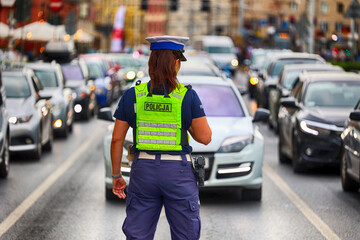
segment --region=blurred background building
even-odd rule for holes
[[[126,6],[125,21],[123,32],[123,41],[124,49],[133,49],[146,43],[145,37],[166,34],[192,37],[198,35],[227,35],[232,37],[238,47],[257,46],[288,48],[300,51],[308,51],[309,39],[313,36],[314,51],[319,52],[325,49],[346,48],[351,42],[351,36],[350,19],[343,16],[353,0],[264,0],[260,1],[244,0],[93,0],[0,0],[0,48],[7,48],[10,41],[17,48],[34,49],[32,54],[40,53],[42,47],[46,41],[35,41],[22,35],[20,39],[12,35],[13,30],[34,22],[46,22],[54,26],[64,26],[68,39],[75,39],[80,52],[93,51],[109,51],[113,30],[114,19],[117,9],[121,6]],[[359,20],[355,19],[355,39],[357,44],[359,29]],[[58,39],[66,37],[58,33],[53,35],[54,39]],[[313,35],[308,33],[312,30],[310,22],[313,24]]]

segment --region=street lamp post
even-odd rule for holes
[[[353,0],[344,15],[345,18],[351,18],[351,27],[352,45],[352,49],[351,53],[352,61],[355,61],[356,55],[357,57],[358,48],[356,44],[355,37],[355,20],[356,18],[360,18],[360,5],[358,1],[357,0]]]

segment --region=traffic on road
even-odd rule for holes
[[[192,159],[201,156],[205,158],[205,177],[204,186],[199,187],[202,219],[201,239],[359,239],[360,235],[358,229],[360,210],[360,75],[332,65],[318,55],[288,51],[253,49],[254,57],[239,65],[231,58],[220,62],[214,61],[217,55],[195,50],[184,53],[188,59],[178,76],[178,81],[186,85],[190,84],[200,97],[212,131],[212,142],[206,146],[198,144],[190,136],[189,143],[193,146]],[[147,70],[147,56],[139,54],[114,54],[98,53],[81,55],[67,61],[55,59],[24,64],[4,63],[1,72],[1,106],[0,219],[0,239],[125,239],[120,227],[125,217],[125,201],[119,199],[113,194],[110,149],[114,121],[113,114],[122,95],[139,81],[146,82],[150,80]],[[130,130],[124,143],[121,171],[126,181],[130,181],[131,163],[128,159],[128,148],[134,141]],[[155,239],[171,239],[165,212],[161,212]]]

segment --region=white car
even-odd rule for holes
[[[198,143],[190,137],[190,144],[193,148],[192,158],[201,155],[205,158],[205,184],[202,188],[220,188],[218,189],[231,188],[245,190],[242,194],[246,198],[254,200],[261,200],[262,186],[262,170],[264,150],[264,141],[262,136],[257,127],[253,122],[260,121],[267,121],[269,114],[267,110],[263,109],[258,109],[253,119],[249,114],[240,93],[233,83],[220,77],[188,76],[180,76],[179,82],[185,84],[191,84],[201,99],[210,126],[212,130],[212,141],[206,146]],[[104,139],[104,153],[106,174],[105,179],[106,195],[107,199],[113,198],[112,189],[110,146],[112,135],[113,125],[111,125],[107,134]],[[125,140],[122,163],[122,173],[126,181],[129,182],[129,174],[131,169],[126,158],[127,154],[127,146],[132,144],[132,131],[129,130]],[[101,109],[99,113],[99,118],[113,121],[112,114],[109,108],[107,109]]]

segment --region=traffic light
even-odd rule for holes
[[[148,6],[147,1],[148,0],[141,0],[141,10],[145,10],[146,11]]]
[[[210,1],[208,0],[202,0],[201,11],[205,12],[209,12],[210,10]]]
[[[170,10],[173,11],[177,11],[178,7],[178,0],[170,0]]]

